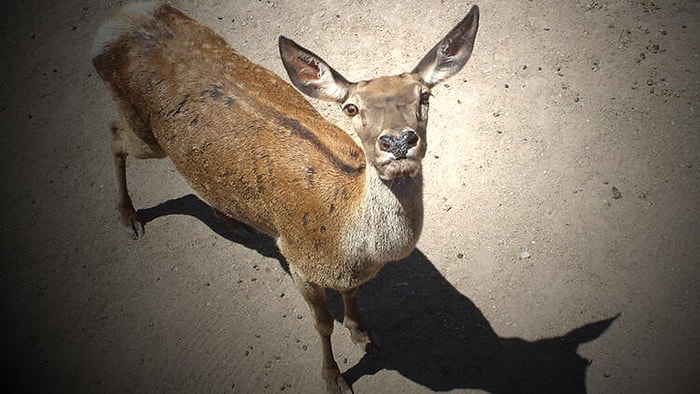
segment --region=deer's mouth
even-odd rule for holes
[[[413,157],[406,157],[398,159],[392,157],[388,157],[382,160],[378,160],[374,165],[378,172],[381,179],[388,181],[400,178],[412,178],[418,175],[421,171],[421,160]]]

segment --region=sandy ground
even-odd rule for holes
[[[364,315],[384,344],[377,354],[365,357],[338,322],[333,340],[339,364],[357,393],[445,391],[511,393],[535,392],[676,393],[700,392],[700,289],[700,116],[700,2],[691,0],[529,1],[481,1],[481,26],[472,60],[458,76],[434,90],[425,173],[426,224],[416,252],[403,261],[390,264],[359,293]],[[122,1],[3,2],[1,24],[0,139],[2,179],[1,260],[3,386],[18,392],[321,392],[320,347],[307,308],[281,264],[273,243],[261,237],[245,244],[233,242],[168,161],[130,161],[130,187],[140,214],[146,221],[146,238],[133,242],[120,228],[116,220],[113,170],[108,148],[106,123],[115,116],[115,107],[89,61],[90,42],[99,24],[122,5]],[[277,35],[284,34],[316,52],[351,80],[407,71],[467,12],[470,4],[454,1],[414,0],[402,1],[173,1],[179,8],[221,33],[240,53],[286,77],[276,51]],[[350,125],[335,105],[313,102],[328,117],[349,131]],[[333,294],[331,309],[340,314],[341,301]]]

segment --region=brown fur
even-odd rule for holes
[[[368,347],[371,339],[358,313],[354,297],[357,287],[373,277],[387,261],[403,258],[415,247],[423,222],[421,163],[424,154],[428,88],[460,69],[466,60],[461,54],[455,68],[451,53],[429,53],[436,61],[423,60],[415,72],[352,85],[313,54],[285,39],[280,40],[281,55],[295,85],[307,94],[341,102],[352,117],[363,144],[362,150],[347,134],[320,116],[297,90],[271,72],[255,64],[231,49],[220,36],[170,6],[154,4],[131,4],[102,27],[95,40],[92,62],[112,93],[123,118],[110,126],[118,189],[118,206],[122,222],[138,237],[144,232],[126,188],[126,157],[149,158],[169,157],[195,191],[232,225],[238,220],[276,238],[299,288],[314,313],[316,327],[322,337],[324,360],[323,372],[329,392],[350,391],[333,359],[330,341],[334,321],[325,304],[324,287],[340,290],[346,305],[345,324],[350,328],[353,340]],[[471,46],[476,29],[473,22],[448,41]],[[400,146],[389,149],[379,139],[387,135]],[[358,107],[357,117],[347,108]]]

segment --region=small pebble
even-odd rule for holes
[[[622,194],[617,187],[613,186],[612,189],[612,198],[617,200],[622,198]]]
[[[532,256],[526,251],[524,251],[520,253],[518,259],[519,257],[519,260],[529,259]]]

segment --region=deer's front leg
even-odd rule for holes
[[[354,343],[359,345],[363,348],[365,352],[369,352],[379,345],[377,338],[371,335],[358,310],[356,299],[357,288],[346,291],[341,291],[344,305],[344,326],[348,328],[351,334],[351,338]]]
[[[325,381],[327,393],[352,393],[352,390],[343,377],[334,358],[331,342],[331,335],[333,331],[334,318],[327,306],[325,290],[321,287],[308,282],[294,274],[295,281],[299,289],[309,306],[313,315],[315,327],[321,338],[323,357],[322,375]]]

